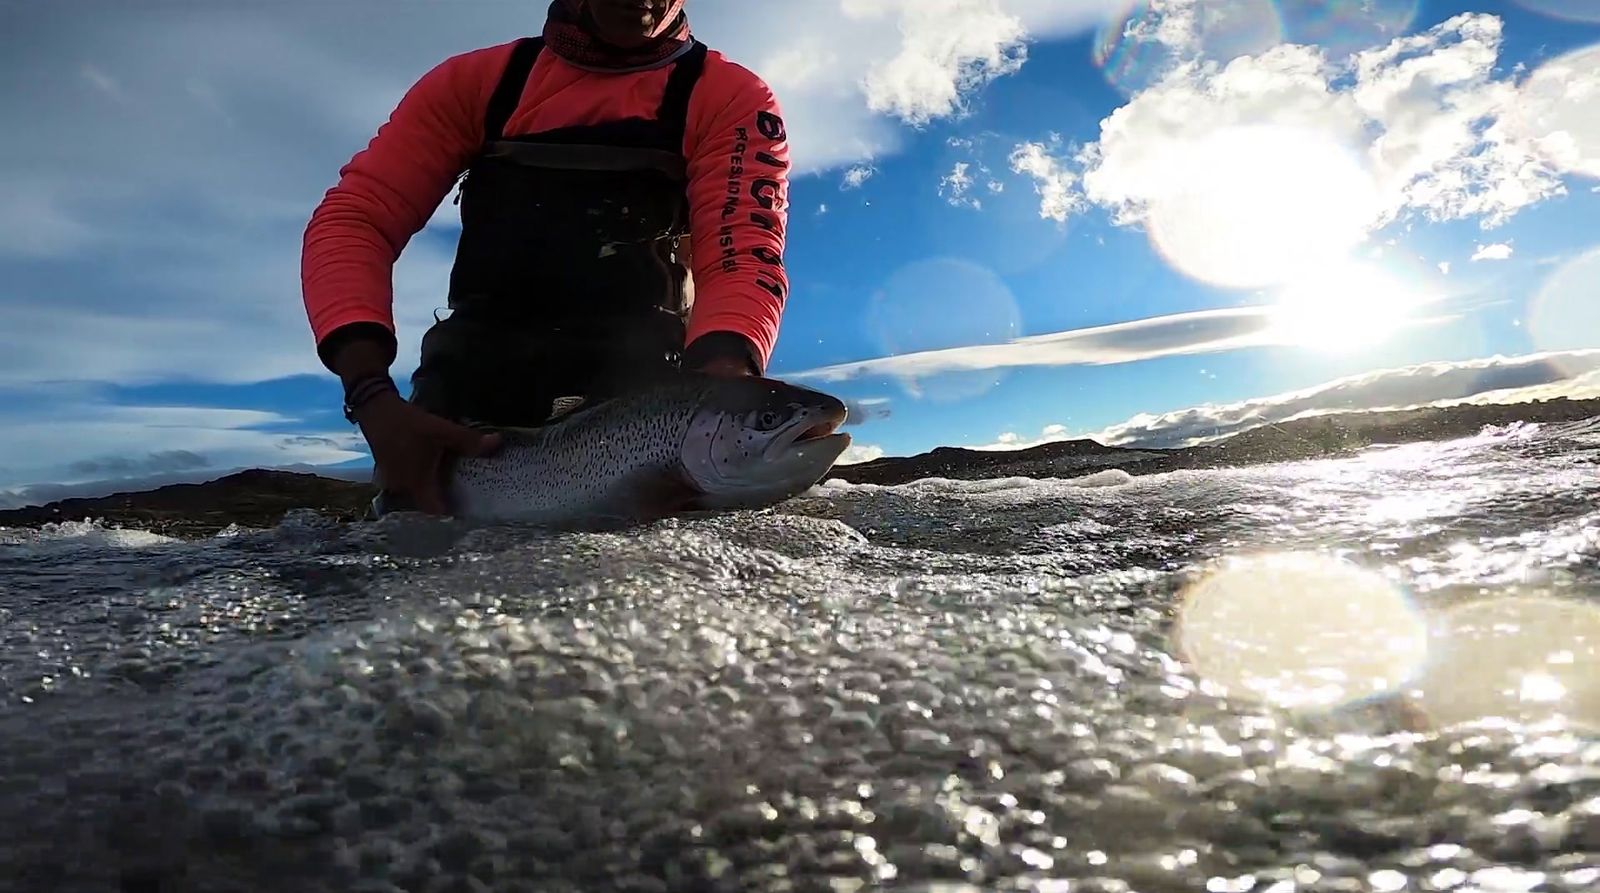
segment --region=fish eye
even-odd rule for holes
[[[774,429],[780,425],[782,421],[782,415],[774,410],[763,410],[758,413],[755,419],[755,427],[759,430],[765,431]]]

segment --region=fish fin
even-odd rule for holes
[[[477,430],[487,434],[491,433],[500,435],[506,443],[534,443],[547,436],[547,432],[543,429],[536,427],[506,426],[483,426]]]
[[[636,517],[656,519],[693,509],[703,494],[681,470],[649,469],[635,473],[619,486],[619,500],[627,503],[627,514]]]
[[[584,405],[586,399],[582,396],[568,396],[558,398],[553,401],[551,413],[546,422],[556,421],[576,411]]]

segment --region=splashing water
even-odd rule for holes
[[[1586,890],[1600,878],[1600,424],[1497,430],[1457,442],[1371,449],[1352,458],[1133,478],[1114,472],[1074,481],[924,482],[895,488],[828,484],[774,510],[673,520],[626,532],[562,534],[401,518],[346,528],[304,514],[279,527],[183,543],[86,524],[0,534],[0,890],[862,890],[895,885],[916,890]]]

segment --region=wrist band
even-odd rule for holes
[[[354,425],[355,421],[354,414],[360,407],[374,398],[389,392],[398,393],[398,389],[391,377],[385,373],[359,380],[346,390],[344,402],[344,412],[346,419]]]

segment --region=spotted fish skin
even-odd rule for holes
[[[458,459],[446,484],[451,514],[459,518],[562,526],[597,521],[646,521],[689,509],[755,505],[782,500],[815,482],[849,442],[846,434],[790,445],[806,428],[843,422],[843,404],[835,398],[767,378],[725,378],[682,372],[578,410],[538,429],[503,429],[504,446],[491,457]]]

